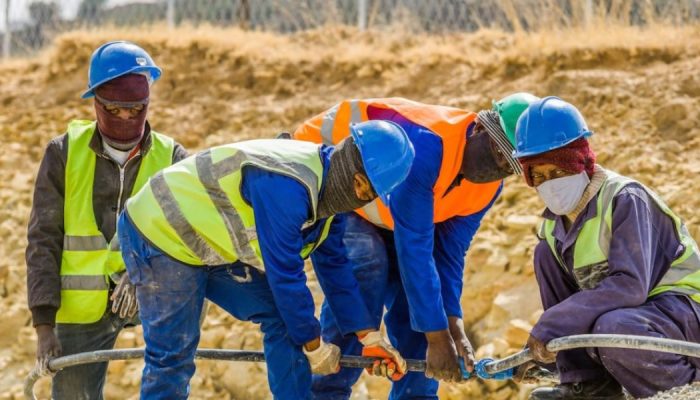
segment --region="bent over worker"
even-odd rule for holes
[[[406,358],[427,359],[427,373],[412,372],[392,385],[391,399],[418,398],[437,398],[438,382],[433,378],[450,381],[462,380],[458,359],[462,358],[470,371],[473,363],[472,347],[465,333],[460,302],[465,254],[482,218],[501,190],[503,178],[520,169],[518,163],[512,158],[514,127],[520,113],[536,97],[521,92],[496,102],[493,110],[485,110],[477,114],[454,108],[424,104],[400,98],[347,100],[305,122],[295,133],[295,138],[326,143],[336,143],[349,135],[349,123],[368,120],[391,120],[402,126],[416,150],[415,160],[407,179],[392,192],[389,203],[377,200],[364,206],[357,203],[349,205],[358,212],[349,214],[343,241],[355,266],[354,272],[375,324],[380,323],[385,305],[387,309],[385,320],[390,340]],[[359,370],[345,369],[338,374],[314,378],[314,395],[320,399],[344,399],[350,397],[351,387],[359,377]],[[339,315],[325,302],[321,314],[324,338],[340,346],[344,354],[360,354],[361,348],[356,338],[344,336],[338,325]]]
[[[700,342],[700,260],[697,246],[682,221],[655,192],[631,178],[617,174],[598,165],[587,139],[591,134],[580,112],[572,105],[556,97],[547,97],[530,105],[517,123],[517,156],[523,168],[523,175],[528,185],[535,188],[546,207],[533,262],[545,312],[533,328],[528,343],[535,360],[546,363],[555,362],[562,383],[552,388],[538,388],[531,395],[531,399],[582,399],[601,400],[624,399],[622,387],[635,397],[649,397],[660,391],[700,380],[700,359],[665,353],[636,350],[609,348],[571,350],[553,354],[546,350],[546,343],[555,338],[579,334],[627,334]]]
[[[129,284],[118,246],[109,244],[115,235],[117,218],[127,198],[141,188],[152,174],[187,156],[185,150],[171,139],[152,130],[147,120],[151,84],[160,77],[161,71],[146,52],[132,42],[110,42],[99,47],[93,54],[90,63],[88,88],[82,98],[94,98],[96,121],[76,120],[70,122],[66,133],[49,141],[36,179],[32,209],[28,230],[28,246],[26,251],[28,295],[33,323],[38,336],[37,351],[38,367],[48,374],[48,361],[54,357],[89,351],[111,349],[123,327],[136,323],[137,305],[134,290]],[[95,363],[63,369],[53,377],[52,399],[101,399],[107,363]]]
[[[261,324],[270,387],[275,399],[310,399],[311,373],[332,374],[339,369],[340,349],[320,339],[320,324],[314,316],[314,303],[306,282],[303,260],[312,253],[325,267],[316,268],[318,279],[331,307],[340,315],[339,326],[343,333],[357,335],[368,354],[382,358],[386,368],[375,369],[390,376],[405,374],[405,362],[394,348],[381,336],[360,295],[341,241],[346,218],[334,214],[349,211],[348,204],[365,204],[378,196],[386,196],[406,177],[414,157],[414,149],[400,126],[389,122],[376,121],[353,126],[353,136],[335,147],[290,140],[255,140],[220,146],[199,153],[159,173],[129,201],[120,220],[119,233],[129,275],[136,286],[146,345],[141,398],[185,399],[188,395],[190,379],[194,371],[194,356],[199,337],[198,319],[204,298],[208,298],[240,320]]]

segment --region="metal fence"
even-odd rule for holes
[[[56,33],[77,29],[108,25],[129,26],[160,24],[175,26],[186,24],[197,26],[203,24],[226,27],[237,26],[246,29],[275,31],[285,33],[314,28],[329,24],[355,25],[362,29],[383,29],[400,25],[409,31],[439,33],[455,31],[473,31],[483,27],[496,27],[508,30],[532,30],[544,27],[580,25],[595,20],[611,20],[636,25],[644,25],[655,19],[680,24],[700,19],[700,0],[139,0],[0,0],[0,33],[4,57],[28,54],[46,45]]]

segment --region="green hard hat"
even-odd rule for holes
[[[493,101],[493,111],[498,112],[500,124],[508,139],[515,149],[516,144],[515,135],[517,121],[520,116],[532,102],[539,100],[538,97],[526,92],[519,92],[507,96],[497,101]]]

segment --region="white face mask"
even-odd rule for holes
[[[537,192],[549,210],[558,215],[565,215],[573,211],[576,207],[590,181],[590,180],[585,170],[578,174],[550,180],[543,183],[536,187]]]

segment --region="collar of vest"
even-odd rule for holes
[[[101,155],[105,152],[103,147],[101,135],[99,131],[99,127],[96,125],[95,132],[89,144],[90,149],[94,151],[96,154]],[[146,121],[144,130],[144,134],[141,143],[140,141],[141,149],[141,154],[145,153],[151,148],[152,144],[152,139],[150,123]]]

